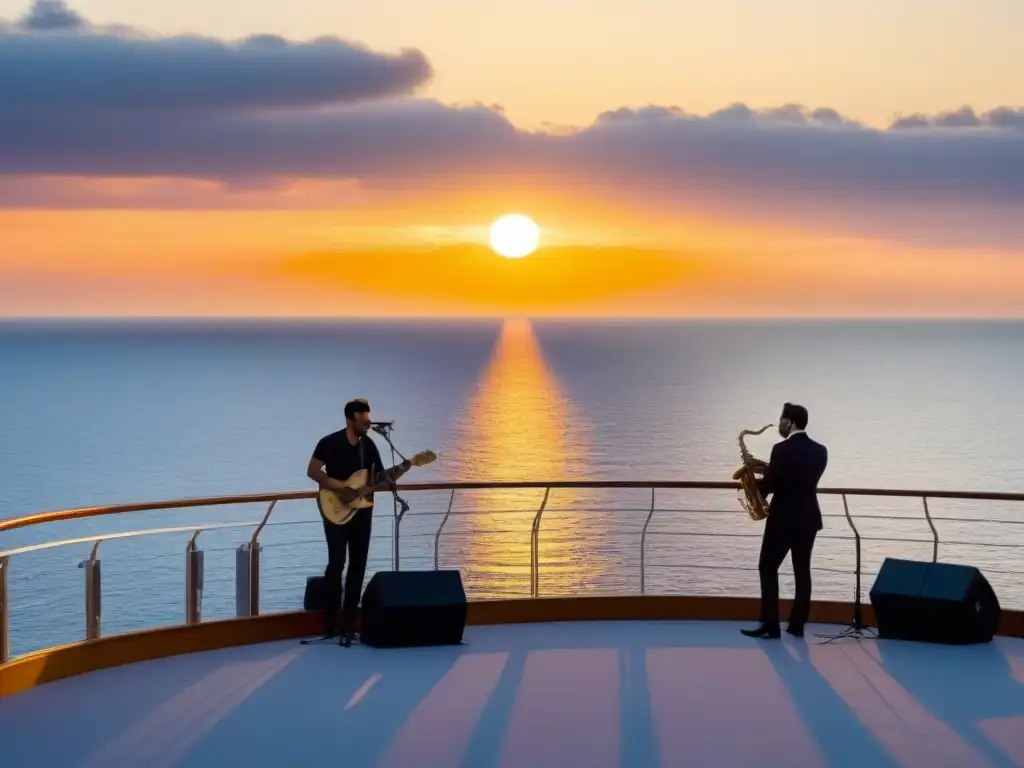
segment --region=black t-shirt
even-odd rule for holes
[[[354,445],[350,443],[345,430],[341,430],[321,438],[314,449],[313,457],[324,464],[326,473],[329,477],[340,480],[347,480],[352,474],[360,469],[370,470],[369,482],[380,476],[384,469],[379,450],[371,438],[364,436]]]

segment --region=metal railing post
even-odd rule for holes
[[[640,587],[641,595],[645,594],[645,546],[648,527],[655,510],[655,495],[656,491],[654,487],[651,488],[651,502],[649,511],[642,529],[641,540],[640,565],[640,577],[641,583]]]
[[[250,540],[239,546],[236,550],[236,618],[259,616],[259,589],[260,555],[262,548],[259,543]]]
[[[269,505],[267,511],[251,537],[249,549],[249,578],[250,582],[249,597],[249,616],[258,616],[260,612],[260,583],[261,567],[260,563],[262,548],[259,542],[258,538],[268,521],[277,504],[277,500],[272,500]]]
[[[250,576],[251,560],[249,550],[251,544],[247,541],[239,546],[236,550],[236,584],[235,588],[236,610],[236,617],[240,618],[250,616],[251,604],[251,580]]]
[[[185,624],[200,624],[202,620],[202,603],[204,579],[204,552],[196,547],[196,539],[202,531],[200,530],[195,531],[189,541],[186,549],[185,566]]]
[[[933,539],[933,563],[937,562],[938,549],[939,543],[939,538],[937,530],[931,517],[928,505],[928,496],[922,496],[925,517],[931,530]]]
[[[400,553],[400,527],[405,514],[410,509],[410,505],[395,494],[396,504],[398,505],[397,514],[393,521],[393,571],[399,571],[401,566]]]
[[[539,596],[539,529],[542,515],[548,502],[551,488],[547,485],[542,502],[536,514],[532,524],[531,533],[531,596],[535,598]]]
[[[396,508],[395,515],[393,522],[393,536],[392,541],[393,551],[392,555],[394,571],[399,571],[401,566],[400,557],[400,530],[403,513]]]
[[[856,622],[860,623],[859,603],[861,596],[862,551],[861,546],[861,538],[850,511],[847,496],[844,492],[841,496],[844,511],[844,515],[848,525],[854,535],[855,559],[855,595],[854,602],[857,613],[855,617]]]
[[[452,489],[447,510],[435,534],[434,549],[434,570],[439,570],[439,543],[442,531],[451,513],[455,496],[455,489]]]
[[[276,498],[270,504],[265,514],[249,541],[239,546],[236,552],[236,617],[258,616],[260,609],[260,557],[262,548],[258,540],[259,535],[265,527],[277,503]]]
[[[1,557],[0,562],[0,666],[9,660],[9,608],[7,588],[8,580],[9,557]]]
[[[401,518],[399,514],[397,497],[393,497],[392,535],[392,570],[397,571],[400,569],[399,539],[399,533]]]
[[[86,640],[96,640],[101,636],[102,597],[101,578],[101,562],[97,557],[98,551],[101,541],[95,541],[89,559],[79,563],[79,567],[84,569],[85,575],[85,632]]]
[[[248,549],[249,561],[249,569],[248,573],[250,582],[248,616],[258,616],[260,612],[260,592],[261,558],[262,546],[257,542],[251,542]]]

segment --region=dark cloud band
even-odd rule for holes
[[[127,28],[95,29],[65,5],[52,1],[38,3],[21,22],[0,31],[0,112],[33,110],[40,119],[71,121],[82,111],[121,110],[147,114],[154,120],[166,119],[165,111],[217,111],[309,107],[408,94],[431,79],[431,66],[422,52],[410,49],[394,55],[375,52],[356,44],[334,38],[295,43],[273,35],[259,35],[232,44],[201,37],[150,38]]]

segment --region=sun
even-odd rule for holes
[[[534,252],[539,244],[541,232],[540,227],[529,217],[519,214],[507,214],[494,221],[490,228],[489,237],[490,246],[495,253],[510,259],[522,258]]]

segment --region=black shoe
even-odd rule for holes
[[[796,625],[792,624],[788,624],[785,631],[792,636],[800,638],[804,637],[804,625],[800,624]]]
[[[300,645],[305,645],[318,644],[326,642],[333,640],[336,635],[332,634],[325,634],[319,637],[310,639],[304,639],[300,641]]]
[[[339,641],[339,645],[343,647],[351,647],[352,643],[356,640],[356,635],[352,632],[346,632],[340,637]]]
[[[778,639],[782,636],[779,625],[775,624],[763,624],[754,629],[741,629],[741,633],[748,637],[755,638]]]

